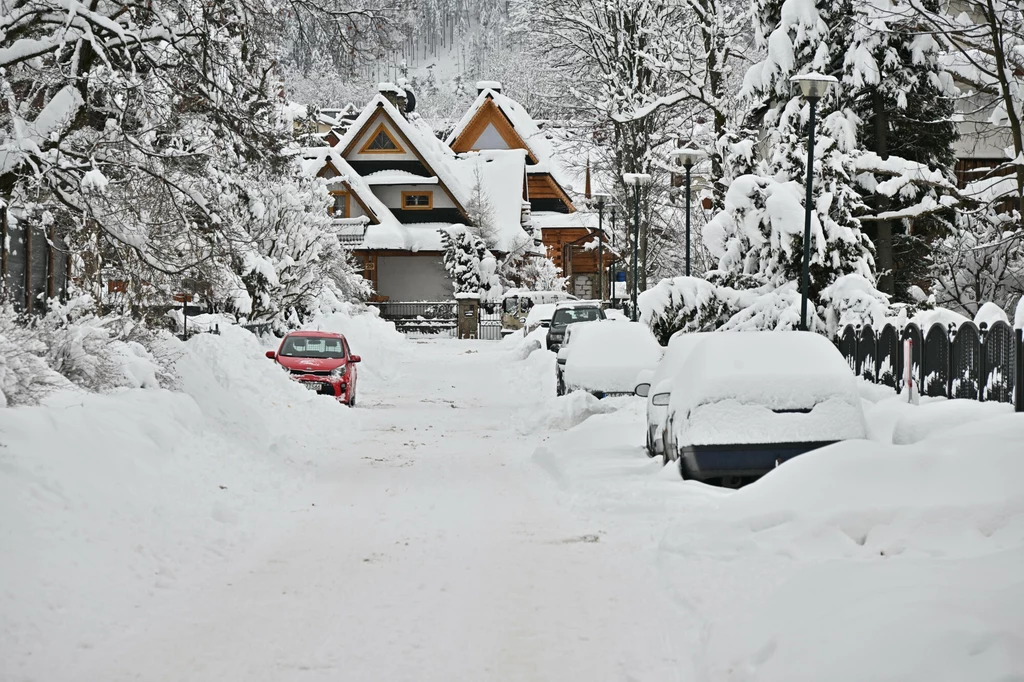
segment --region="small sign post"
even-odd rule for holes
[[[188,316],[186,310],[187,304],[193,300],[193,294],[177,293],[173,297],[174,301],[182,303],[183,323],[183,338],[187,340],[187,318]]]

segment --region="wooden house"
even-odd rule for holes
[[[451,300],[454,291],[442,263],[441,229],[456,224],[472,225],[471,205],[486,196],[491,250],[501,253],[533,245],[533,237],[523,228],[526,153],[520,149],[458,154],[435,137],[427,124],[407,115],[398,87],[384,83],[379,94],[371,100],[334,146],[306,149],[306,172],[327,179],[335,200],[331,210],[340,238],[362,264],[364,277],[373,284],[378,300],[407,301]]]
[[[526,179],[525,198],[529,203],[533,222],[540,229],[543,244],[547,254],[569,279],[569,292],[582,297],[596,296],[599,265],[595,249],[580,247],[595,240],[597,235],[597,217],[591,213],[578,211],[571,194],[582,194],[583,186],[572,192],[573,174],[558,152],[556,137],[535,121],[520,103],[503,94],[501,84],[493,81],[477,82],[478,96],[445,141],[457,153],[491,150],[507,150],[518,149],[526,151]],[[609,249],[604,257],[604,269],[608,267],[615,258]],[[577,178],[575,184],[583,185]]]

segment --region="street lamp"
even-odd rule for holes
[[[685,272],[686,276],[691,276],[691,168],[705,155],[702,151],[688,147],[674,150],[669,154],[685,167],[685,188],[686,204],[685,208],[686,242],[686,249]]]
[[[826,94],[831,84],[837,82],[836,77],[815,73],[793,76],[790,81],[799,85],[802,96],[809,101],[809,132],[807,169],[805,183],[806,190],[805,209],[804,243],[801,282],[801,313],[800,330],[808,331],[807,318],[807,308],[809,289],[810,236],[813,193],[813,157],[815,141],[816,107],[818,100]]]
[[[597,266],[598,276],[598,300],[604,301],[604,296],[603,281],[604,277],[603,250],[603,239],[604,235],[603,228],[603,211],[606,205],[606,201],[611,195],[606,193],[598,192],[593,194],[593,205],[598,209],[599,219],[598,244],[598,262]]]
[[[633,282],[631,302],[631,320],[636,322],[638,318],[637,309],[638,281],[638,259],[640,228],[639,201],[640,187],[651,183],[652,175],[643,173],[624,173],[622,177],[625,185],[634,187],[634,228],[633,251]]]

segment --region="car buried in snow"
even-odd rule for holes
[[[522,289],[512,289],[504,293],[501,304],[501,316],[502,328],[501,333],[503,337],[524,329],[524,335],[528,334],[541,324],[539,315],[534,315],[535,308],[542,305],[547,307],[546,320],[550,321],[553,304],[564,301],[574,301],[578,298],[563,291],[534,291]],[[533,329],[528,327],[532,321]]]
[[[639,323],[610,320],[593,321],[568,325],[565,344],[559,350],[556,360],[556,393],[561,396],[576,390],[587,391],[599,398],[616,395],[633,395],[637,376],[641,371],[654,369],[661,357],[662,349],[647,326]]]
[[[750,482],[796,456],[844,440],[865,438],[866,428],[855,378],[840,351],[824,336],[810,332],[788,331],[716,332],[695,344],[671,382],[663,435],[664,449],[677,462],[682,477],[732,486]]]
[[[570,301],[558,303],[553,312],[546,336],[546,346],[549,351],[557,352],[564,341],[567,327],[572,324],[605,320],[606,316],[599,302],[590,300],[591,301]]]
[[[356,405],[357,370],[356,366],[361,360],[360,356],[352,354],[348,341],[342,334],[319,331],[299,331],[289,333],[283,338],[277,351],[267,351],[266,355],[289,373],[290,377],[319,394],[332,396],[351,407]]]
[[[672,459],[664,446],[664,431],[673,382],[691,352],[699,343],[715,334],[722,334],[728,332],[676,332],[669,340],[661,360],[653,371],[647,372],[648,376],[638,377],[638,384],[635,388],[635,394],[647,399],[647,426],[645,447],[649,457],[661,456],[666,464]]]

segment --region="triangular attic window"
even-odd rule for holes
[[[360,153],[402,153],[403,151],[401,147],[390,134],[385,126],[381,124],[363,147]]]
[[[492,123],[489,123],[472,146],[476,149],[508,149],[509,145],[504,139]]]

